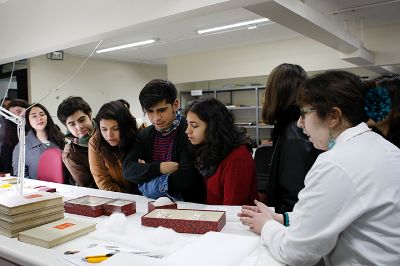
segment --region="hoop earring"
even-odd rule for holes
[[[332,130],[330,128],[328,143],[328,150],[332,149],[335,145],[336,144],[335,139],[334,139],[332,134]]]

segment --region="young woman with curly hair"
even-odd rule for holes
[[[137,136],[138,130],[135,118],[131,114],[124,104],[119,101],[113,101],[103,105],[100,109],[95,119],[96,123],[96,132],[89,142],[89,158],[90,170],[99,189],[119,192],[136,193],[135,185],[124,178],[122,172],[122,161],[124,156],[137,141]]]
[[[188,126],[186,132],[191,143],[189,145],[195,156],[195,166],[204,178],[206,183],[207,191],[207,204],[226,205],[242,205],[251,202],[257,198],[257,190],[255,170],[255,164],[251,154],[250,139],[235,126],[233,116],[221,102],[213,98],[206,98],[195,101],[188,107],[187,114],[187,118]]]

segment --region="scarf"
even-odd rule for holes
[[[80,138],[75,138],[77,137],[73,136],[71,132],[67,130],[66,136],[70,141],[71,142],[77,145],[84,147],[88,147],[89,141],[90,139],[95,133],[96,124],[94,120],[92,120],[92,122],[93,130],[87,134]]]
[[[163,135],[161,136],[166,136],[168,135],[179,126],[182,119],[181,113],[180,115],[181,110],[178,110],[176,113],[176,115],[175,120],[174,120],[169,128],[164,130],[161,130],[155,129]]]

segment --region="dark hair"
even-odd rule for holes
[[[58,119],[60,120],[62,124],[66,125],[66,121],[69,116],[73,115],[76,111],[81,111],[90,117],[92,110],[88,103],[78,96],[71,96],[65,99],[64,99],[62,103],[58,106],[57,115]]]
[[[192,102],[188,107],[185,113],[192,112],[197,115],[200,120],[204,121],[207,125],[205,132],[205,139],[203,143],[199,145],[193,145],[189,143],[190,148],[196,157],[196,161],[200,161],[205,166],[218,166],[223,159],[236,147],[242,144],[246,144],[251,152],[250,142],[251,144],[250,138],[234,124],[234,117],[228,110],[225,105],[215,98],[203,98]]]
[[[27,125],[29,130],[32,130],[35,134],[36,136],[36,130],[30,125],[29,118],[30,113],[32,109],[32,108],[37,107],[43,110],[47,117],[47,124],[45,128],[48,140],[52,142],[57,145],[60,149],[63,149],[65,145],[65,136],[55,124],[49,112],[44,106],[39,103],[38,103],[36,104],[35,104],[30,108],[26,110],[25,117],[27,121]]]
[[[172,105],[177,98],[177,91],[175,85],[171,82],[167,80],[159,79],[154,79],[147,83],[141,91],[139,95],[139,100],[142,107],[143,111],[145,111],[161,101],[166,100],[166,104],[167,103]]]
[[[378,87],[382,87],[387,89],[389,93],[391,100],[391,111],[389,115],[389,120],[395,119],[395,118],[400,116],[400,76],[398,75],[384,75],[384,76],[377,80],[376,85]]]
[[[8,106],[7,107],[8,110],[13,107],[20,107],[25,108],[25,109],[29,107],[29,104],[26,100],[22,99],[12,99],[12,100]]]
[[[129,109],[130,109],[130,105],[129,102],[123,99],[119,99],[118,101],[122,103],[124,105]]]
[[[296,104],[296,99],[300,86],[307,78],[307,74],[301,66],[293,64],[284,63],[274,68],[270,74],[267,80],[262,115],[263,120],[269,124],[274,124],[285,110],[287,110],[291,106]]]
[[[0,104],[3,105],[3,102],[6,101],[10,101],[14,100],[8,97],[5,97],[0,100]]]
[[[351,73],[344,71],[329,71],[318,75],[306,81],[299,95],[298,100],[300,106],[309,105],[316,109],[318,116],[324,120],[334,107],[339,108],[344,116],[352,126],[354,126],[362,122],[366,122],[368,118],[365,111],[365,99],[366,89],[361,79],[357,76]]]
[[[137,136],[138,130],[136,120],[131,114],[124,104],[117,100],[104,104],[100,109],[95,119],[97,128],[96,131],[97,144],[97,149],[101,155],[109,163],[115,165],[122,156],[126,155],[126,154],[137,140]],[[100,120],[113,120],[117,121],[119,129],[120,139],[120,144],[116,147],[111,146],[103,137],[101,134],[100,125]]]

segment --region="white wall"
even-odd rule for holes
[[[353,65],[338,58],[338,52],[326,46],[306,38],[297,38],[288,40],[270,43],[264,43],[224,49],[181,56],[172,58],[168,60],[168,77],[178,83],[232,78],[265,75],[269,73],[273,68],[282,63],[293,63],[301,65],[308,71],[324,70],[334,68],[351,68]]]
[[[48,108],[52,116],[56,116],[57,108],[61,101],[71,95],[83,97],[91,106],[95,116],[102,104],[114,100],[122,98],[128,101],[131,106],[131,113],[138,118],[143,118],[143,115],[138,98],[139,92],[147,82],[154,78],[166,78],[167,72],[165,67],[152,66],[148,65],[124,63],[104,60],[93,59],[89,59],[78,75],[58,91],[55,91],[41,103]],[[70,77],[84,60],[84,58],[72,56],[66,54],[63,61],[55,61],[49,60],[44,56],[34,57],[29,60],[29,93],[31,102],[37,101],[46,95],[50,91],[54,89]],[[54,120],[58,123],[58,118]]]
[[[313,40],[303,37],[269,43],[262,43],[258,44],[210,51],[174,57],[168,60],[168,78],[178,83],[182,83],[243,77],[248,77],[266,75],[276,66],[284,62],[299,64],[308,72],[332,69],[348,69],[356,66],[342,60],[341,61],[339,52]],[[398,64],[400,61],[400,52],[399,48],[400,38],[400,24],[388,25],[381,27],[370,28],[365,30],[365,40],[364,44],[366,48],[375,54],[375,61],[377,65],[385,65]],[[376,75],[366,70],[362,75]]]

